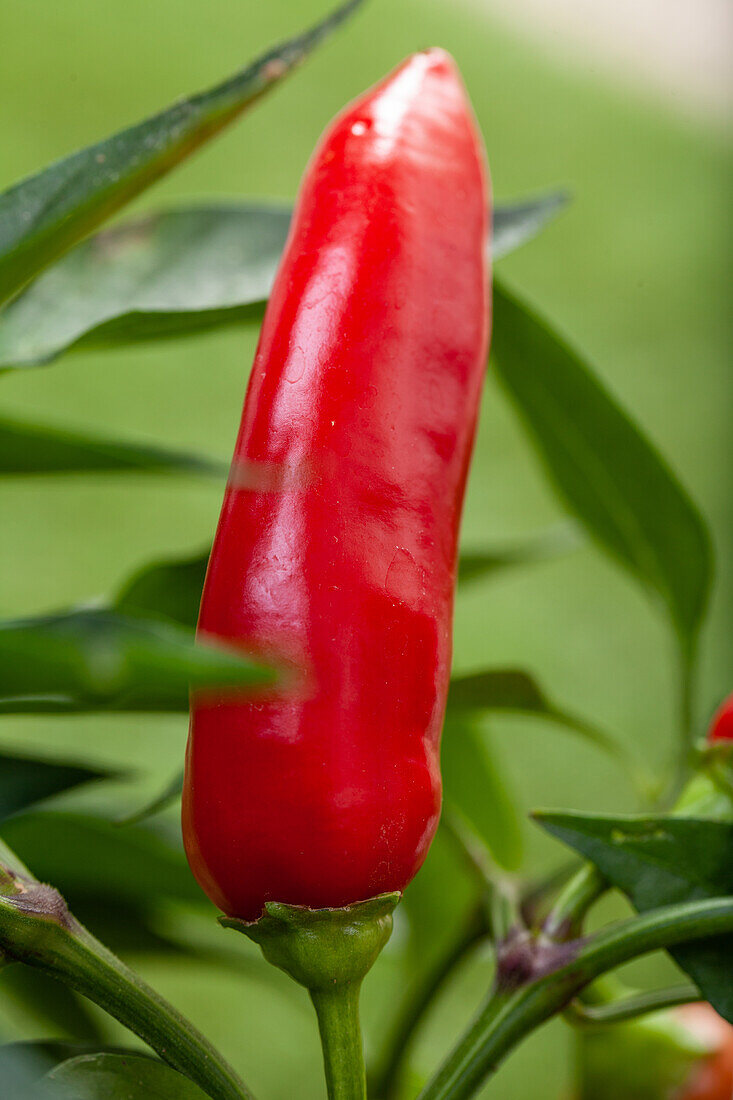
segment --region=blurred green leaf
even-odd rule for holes
[[[494,261],[512,252],[539,234],[544,228],[570,202],[570,195],[564,191],[554,191],[531,199],[495,205],[493,212],[492,242],[491,253]]]
[[[187,711],[190,688],[240,690],[274,682],[277,674],[239,652],[211,644],[197,643],[193,632],[172,624],[120,615],[107,610],[79,610],[49,616],[0,623],[0,713],[64,713],[98,711]]]
[[[0,755],[0,821],[46,798],[90,781],[106,777],[109,773],[85,766],[50,761],[13,754],[3,751]]]
[[[48,1074],[46,1080],[54,1085],[49,1091],[49,1098],[57,1097],[61,1100],[206,1100],[206,1094],[183,1075],[161,1062],[143,1054],[120,1054],[98,1053],[81,1055],[61,1063]]]
[[[357,7],[362,0],[349,0],[309,30],[275,47],[240,72],[211,89],[175,104],[145,121],[70,156],[12,187],[0,197],[0,302],[7,300],[34,276],[224,128],[273,85],[277,83]]]
[[[153,447],[100,438],[85,433],[73,432],[46,425],[25,423],[5,417],[0,417],[0,475],[112,472],[172,472],[226,475],[226,466],[214,460],[195,455]]]
[[[571,522],[558,524],[546,531],[527,537],[524,541],[505,546],[487,550],[462,550],[460,554],[458,578],[459,584],[465,584],[510,567],[544,561],[563,556],[574,551],[583,545],[583,537],[576,525]]]
[[[250,202],[175,209],[141,217],[100,233],[82,243],[32,283],[21,296],[0,313],[0,367],[45,364],[68,349],[120,345],[138,341],[174,337],[229,324],[261,320],[288,233],[292,210],[281,205]],[[567,201],[563,194],[553,193],[523,202],[495,208],[492,255],[503,256],[536,235]]]
[[[135,615],[158,616],[186,626],[194,627],[197,621],[203,586],[210,552],[206,551],[186,558],[159,561],[142,567],[124,583],[113,604],[115,609],[126,614]]]
[[[447,706],[447,720],[453,721],[460,717],[490,712],[527,715],[550,721],[581,737],[614,758],[628,777],[638,794],[648,799],[656,788],[654,782],[643,766],[621,743],[601,729],[554,703],[531,675],[519,669],[492,669],[455,676],[451,680]]]
[[[552,721],[564,726],[610,752],[617,754],[619,750],[615,741],[608,735],[551,702],[535,679],[526,672],[516,669],[493,669],[455,676],[451,680],[448,702],[448,715],[454,716],[492,711],[530,715]]]
[[[422,868],[405,890],[400,910],[407,915],[410,929],[410,953],[414,969],[419,970],[430,967],[442,957],[448,945],[453,943],[457,930],[465,922],[478,897],[475,875],[445,827],[440,825]]]
[[[609,817],[571,813],[540,812],[534,816],[545,829],[593,862],[610,881],[627,895],[637,910],[643,913],[674,904],[733,895],[733,823],[666,816],[629,816]],[[720,1014],[733,1023],[733,936],[722,936],[674,948],[670,953]]]
[[[184,774],[181,770],[168,782],[160,793],[137,809],[117,819],[117,825],[125,825],[138,824],[161,812],[178,799],[182,794],[184,779]]]
[[[204,898],[190,872],[181,847],[170,842],[164,833],[140,827],[121,830],[112,823],[88,814],[43,810],[34,810],[10,819],[3,824],[3,839],[33,871],[40,881],[53,883],[66,898],[72,908],[83,908],[85,903],[106,904],[127,908],[141,905],[149,907],[164,897],[199,904]]]
[[[92,1043],[98,1048],[103,1040],[103,1030],[89,1003],[66,986],[38,970],[25,966],[13,965],[3,969],[0,979],[0,991],[4,1000],[20,1011],[23,1017],[31,1018],[36,1033],[70,1037],[79,1042]],[[83,1052],[79,1049],[46,1060],[48,1069],[63,1057]],[[0,1082],[2,1079],[2,1059],[4,1048],[0,1046]]]
[[[711,556],[707,531],[698,510],[649,441],[595,377],[585,362],[535,313],[501,286],[494,287],[494,349],[497,374],[528,428],[533,441],[556,488],[596,540],[665,603],[687,654],[692,650],[705,608],[711,580]]]
[[[444,807],[458,814],[483,843],[499,865],[508,870],[516,870],[522,861],[523,841],[520,818],[507,781],[481,733],[470,720],[449,719],[444,730],[441,745],[441,768],[444,784]]]

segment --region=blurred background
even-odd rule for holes
[[[536,240],[499,264],[500,273],[585,351],[612,392],[646,429],[703,510],[714,536],[718,576],[703,640],[696,718],[699,729],[733,682],[733,507],[731,333],[727,314],[731,257],[731,6],[724,0],[373,0],[312,59],[241,122],[139,201],[136,211],[205,198],[292,198],[319,132],[339,108],[413,50],[439,44],[456,55],[485,135],[496,197],[509,201],[557,186],[572,190],[573,204]],[[155,1],[1,0],[0,187],[227,74],[268,46],[322,15],[326,0]],[[673,750],[676,667],[663,617],[620,570],[586,545],[568,556],[472,584],[457,600],[455,667],[517,666],[532,671],[562,705],[609,730],[659,771]],[[138,563],[203,549],[214,530],[223,486],[204,479],[98,476],[5,479],[0,485],[0,614],[15,615],[43,611],[108,594]],[[71,356],[48,368],[14,372],[2,380],[4,412],[133,440],[194,449],[229,460],[257,333],[235,329],[187,341]],[[206,1031],[265,1100],[322,1096],[319,1047],[306,996],[260,966],[255,953],[191,909],[185,891],[159,908],[158,927],[202,944],[196,960],[149,943],[118,944],[125,958]],[[3,718],[0,743],[124,771],[120,782],[65,796],[64,805],[112,816],[158,790],[180,766],[186,734],[184,717]],[[486,723],[486,737],[524,814],[538,806],[617,811],[634,809],[634,793],[609,759],[563,731],[530,720],[504,719]],[[463,530],[466,548],[511,542],[563,518],[511,410],[489,378]],[[509,1100],[568,1096],[571,1039],[557,1021],[517,1052],[484,1096]],[[475,1007],[489,981],[490,963],[481,957],[449,989],[414,1053],[415,1073],[426,1073]],[[367,1045],[375,1047],[393,988],[406,980],[400,927],[386,956],[366,984]],[[20,992],[0,986],[0,1028],[11,1039],[75,1033],[71,1016],[54,1026],[35,1018]],[[75,837],[33,830],[14,826],[18,849],[71,861]],[[527,868],[562,862],[563,851],[528,824]],[[92,1010],[94,1026],[118,1042],[123,1033]],[[155,828],[175,836],[173,810]],[[657,974],[649,962],[637,974]]]

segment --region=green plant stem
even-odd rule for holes
[[[381,1100],[393,1100],[399,1079],[399,1072],[416,1032],[429,1011],[446,979],[476,944],[489,934],[484,904],[476,906],[465,926],[444,954],[409,990],[390,1036],[379,1070],[372,1079],[370,1092]]]
[[[129,1029],[151,1047],[165,1061],[198,1085],[213,1100],[253,1100],[252,1095],[229,1064],[191,1023],[89,933],[70,913],[63,898],[54,888],[38,883],[6,846],[0,843],[0,948],[9,958],[37,968],[83,994]]]
[[[551,956],[544,954],[538,976],[517,988],[505,987],[496,989],[480,1013],[422,1093],[421,1100],[467,1100],[525,1036],[565,1007],[584,987],[603,974],[634,958],[660,948],[733,931],[733,896],[666,907],[613,925],[587,940],[571,944],[555,945],[556,965],[551,965]]]
[[[593,864],[588,863],[583,865],[564,887],[547,917],[544,926],[544,934],[551,940],[565,940],[572,939],[580,933],[583,921],[590,908],[608,889],[608,883]]]
[[[565,1013],[566,1019],[575,1026],[603,1026],[628,1021],[657,1011],[695,1002],[701,999],[700,989],[691,983],[668,988],[640,993],[600,1005],[588,1005],[578,1001],[571,1002]]]
[[[350,983],[327,989],[309,990],[316,1011],[321,1039],[328,1096],[329,1100],[366,1100],[367,1092],[362,1039],[359,1018],[359,1001],[360,983]]]

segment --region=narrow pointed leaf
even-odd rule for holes
[[[448,713],[452,715],[497,712],[521,714],[547,719],[562,725],[604,748],[614,752],[619,750],[611,737],[569,712],[551,702],[535,679],[526,672],[516,669],[492,669],[478,672],[454,676],[451,681],[448,702]]]
[[[452,677],[448,698],[447,713],[449,719],[489,712],[526,715],[550,721],[581,737],[613,757],[622,768],[637,791],[647,796],[654,785],[643,768],[618,741],[602,730],[552,701],[533,677],[519,669],[492,669]]]
[[[496,260],[517,249],[539,234],[551,220],[555,218],[570,201],[570,195],[564,191],[555,191],[532,199],[509,203],[500,203],[495,206],[493,213],[492,258]]]
[[[493,347],[497,375],[520,414],[555,487],[587,529],[590,535],[665,604],[686,651],[691,651],[705,609],[711,578],[711,560],[708,534],[698,510],[646,436],[596,378],[587,364],[542,320],[502,286],[495,286]]]
[[[226,467],[221,463],[205,457],[161,448],[105,439],[86,433],[69,431],[48,425],[32,424],[0,416],[0,475],[36,475],[82,473],[138,472],[226,474]]]
[[[23,367],[49,362],[67,349],[126,345],[131,342],[175,337],[235,323],[261,320],[289,229],[291,210],[281,205],[247,202],[175,209],[144,216],[102,232],[80,244],[40,276],[17,299],[0,312],[0,367]],[[535,235],[564,204],[564,196],[554,193],[520,203],[497,207],[494,214],[493,256],[503,256]]]
[[[165,560],[144,566],[125,583],[114,601],[115,608],[124,614],[154,616],[192,627],[196,624],[209,555],[209,550],[187,558]]]
[[[468,548],[460,552],[458,581],[461,585],[474,581],[511,567],[542,562],[567,555],[582,547],[584,541],[582,533],[574,523],[562,523],[520,542],[485,550]]]
[[[171,624],[129,617],[104,610],[76,610],[51,616],[0,623],[0,713],[116,711],[187,711],[189,689],[240,690],[274,682],[275,672],[232,650],[211,644],[195,643],[193,632]]]
[[[540,813],[534,816],[545,829],[593,862],[609,880],[626,894],[639,912],[650,912],[663,906],[733,895],[733,823],[671,816],[613,817],[567,813]],[[720,1014],[733,1023],[733,936],[724,936],[678,947],[671,952],[680,966],[695,982]]]
[[[0,196],[0,303],[11,297],[37,273],[94,230],[118,210],[233,121],[242,111],[281,79],[357,7],[362,0],[349,0],[309,30],[275,47],[240,72],[207,91],[178,102],[149,119],[66,158],[18,184]]]
[[[45,760],[9,753],[3,751],[0,755],[0,821],[38,802],[87,782],[106,777],[109,773],[85,766]]]

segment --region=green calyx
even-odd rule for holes
[[[311,991],[330,990],[333,986],[360,983],[373,964],[391,935],[393,911],[400,898],[399,892],[382,895],[341,908],[314,909],[274,902],[266,902],[264,915],[257,921],[250,923],[235,918],[221,917],[220,921],[223,926],[238,930],[260,945],[266,959]]]
[[[256,922],[248,923],[235,918],[220,917],[222,925],[241,931],[260,946],[266,959],[308,989],[318,1018],[329,1100],[366,1100],[366,1083],[358,1005],[361,982],[388,940],[392,930],[392,914],[401,894],[392,892],[341,908],[317,909],[271,902],[266,904],[263,916]]]

